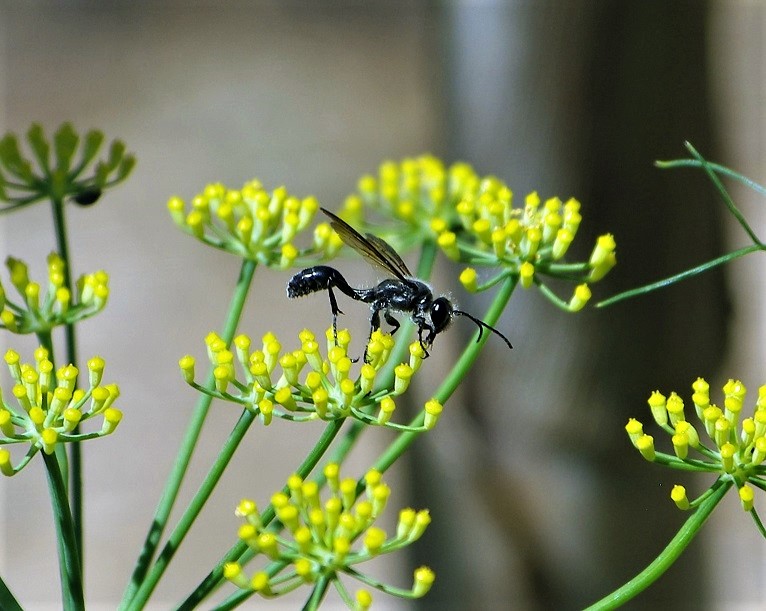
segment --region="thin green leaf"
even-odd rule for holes
[[[727,207],[743,228],[755,244],[763,245],[763,244],[749,225],[743,215],[739,210],[716,174],[710,167],[708,163],[696,150],[691,144],[687,142],[686,147],[697,160],[701,163],[704,170],[719,192],[723,200]]]
[[[33,123],[30,127],[27,133],[27,140],[34,155],[43,173],[48,174],[50,170],[49,160],[50,150],[50,146],[46,138],[41,125],[37,123]]]
[[[69,171],[72,159],[77,149],[79,141],[79,137],[69,122],[66,122],[54,133],[54,149],[57,166],[57,170],[66,174]]]
[[[717,173],[727,176],[741,183],[755,191],[761,195],[766,196],[766,187],[763,186],[749,178],[731,169],[716,163],[708,162],[708,167]],[[661,169],[674,169],[680,167],[692,167],[699,168],[704,167],[702,163],[695,159],[677,159],[679,160],[656,161],[655,166]]]
[[[34,178],[28,161],[22,157],[16,136],[11,133],[7,133],[0,141],[0,160],[5,166],[9,173],[19,178],[26,183],[31,182]]]
[[[109,152],[108,162],[106,162],[109,172],[113,171],[121,162],[125,154],[125,144],[119,140],[114,140],[111,144]]]
[[[122,181],[129,175],[135,166],[136,162],[135,156],[131,155],[125,155],[123,158],[117,169],[117,175],[110,181],[110,185],[112,185]]]
[[[90,130],[85,135],[83,145],[81,149],[81,155],[80,160],[76,167],[72,170],[70,177],[76,177],[82,172],[84,168],[94,160],[104,141],[104,135],[101,131],[95,130]]]
[[[766,249],[758,244],[754,244],[724,255],[716,259],[707,262],[698,266],[675,275],[653,283],[634,289],[620,293],[595,305],[598,308],[610,306],[614,304],[667,286],[694,276],[735,259],[757,251]]]
[[[766,529],[757,512],[755,508],[754,508],[749,511],[762,537],[766,538]]]

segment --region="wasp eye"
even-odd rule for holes
[[[431,319],[435,333],[438,333],[445,329],[451,320],[453,312],[452,304],[444,297],[438,297],[431,305],[430,311]]]

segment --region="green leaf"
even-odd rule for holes
[[[49,162],[50,146],[45,136],[41,125],[37,123],[33,123],[27,133],[27,140],[36,159],[43,172],[47,174],[49,171]]]
[[[68,121],[60,126],[54,135],[54,147],[58,171],[68,172],[71,164],[72,159],[79,143],[79,136]]]

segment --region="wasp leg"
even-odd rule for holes
[[[336,346],[338,345],[337,322],[337,318],[338,314],[344,314],[338,307],[336,298],[333,291],[332,284],[329,284],[327,288],[331,307],[334,342]]]
[[[392,316],[390,312],[387,309],[384,314],[385,321],[392,326],[391,335],[394,335],[399,328],[400,324],[398,320]]]
[[[425,340],[424,342],[423,335],[424,329],[423,327],[419,327],[418,332],[418,340],[421,347],[424,353],[424,357],[422,358],[428,358],[430,355],[426,347]]]

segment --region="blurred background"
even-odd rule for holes
[[[23,134],[34,120],[52,132],[64,120],[124,140],[139,162],[130,179],[89,209],[69,208],[74,275],[103,268],[111,274],[108,310],[80,326],[80,355],[106,358],[106,380],[119,382],[124,420],[115,436],[85,446],[87,595],[93,609],[113,609],[128,579],[196,398],[177,373],[178,357],[204,354],[203,337],[220,327],[240,263],[228,255],[205,248],[174,229],[164,206],[171,194],[190,199],[211,181],[237,188],[253,177],[336,209],[364,173],[374,172],[381,161],[430,152],[449,162],[467,160],[482,174],[497,174],[521,197],[531,191],[582,201],[581,257],[587,257],[596,234],[615,233],[619,266],[595,290],[594,300],[668,276],[748,243],[700,170],[656,170],[653,160],[684,157],[686,139],[706,156],[764,183],[764,40],[766,9],[760,2],[491,2],[54,2],[0,3],[0,130]],[[656,556],[686,518],[668,498],[675,482],[701,492],[711,482],[646,464],[629,444],[623,428],[629,416],[649,420],[646,399],[654,388],[689,396],[691,381],[702,375],[717,389],[729,378],[739,378],[754,392],[766,379],[763,266],[753,255],[716,272],[615,307],[567,316],[533,291],[516,294],[498,326],[515,344],[509,356],[501,342],[489,342],[472,377],[450,401],[438,429],[419,440],[390,474],[396,492],[390,507],[430,507],[433,523],[410,557],[398,555],[375,569],[388,580],[408,588],[414,567],[426,563],[438,574],[434,589],[417,607],[377,595],[376,609],[580,609],[637,574]],[[198,583],[236,539],[235,503],[245,495],[264,503],[296,466],[321,429],[278,422],[266,430],[254,428],[156,592],[153,609],[169,609]],[[658,583],[628,605],[633,609],[757,609],[765,598],[766,555],[753,524],[732,493],[718,508],[700,536]],[[16,477],[0,481],[0,574],[29,609],[57,609],[60,597],[50,507],[40,460]],[[283,289],[290,274],[260,270],[241,330],[257,338],[271,329],[287,344],[304,325],[321,330],[330,320],[323,296],[287,303]],[[24,258],[39,277],[54,240],[47,206],[0,217],[0,256]],[[192,496],[238,415],[227,405],[214,405],[182,497]],[[428,398],[474,328],[457,324],[439,339],[415,393]],[[390,432],[368,432],[347,466],[347,475],[360,474],[393,437]],[[480,316],[486,301],[468,297],[456,281],[458,270],[441,261],[433,280],[437,290],[452,291],[464,308]],[[732,186],[732,193],[757,233],[766,221],[763,203],[750,192]],[[363,262],[342,262],[354,282],[375,282]],[[349,305],[343,321],[364,333],[367,312]],[[2,334],[0,341],[29,357],[35,341]],[[278,609],[300,608],[303,597],[250,604]],[[224,584],[216,600],[233,591]]]

